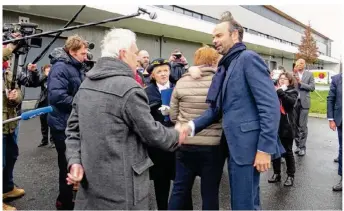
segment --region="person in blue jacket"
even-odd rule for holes
[[[280,154],[280,150],[278,142],[278,128],[280,120],[280,109],[278,97],[275,90],[273,82],[270,78],[268,68],[260,56],[255,52],[248,50],[243,42],[243,28],[232,16],[230,12],[225,12],[222,16],[219,24],[217,24],[213,32],[213,43],[217,51],[223,56],[218,65],[218,69],[212,81],[208,94],[206,102],[210,104],[208,110],[201,116],[188,123],[181,126],[177,126],[181,132],[187,133],[192,136],[213,123],[217,121],[222,117],[223,137],[226,139],[229,151],[228,170],[229,174],[231,198],[231,208],[234,210],[252,210],[261,209],[260,200],[259,187],[260,173],[267,171],[270,167],[272,155]]]
[[[339,145],[338,162],[339,166],[338,167],[338,176],[342,176],[342,73],[341,73],[332,77],[331,85],[327,99],[327,117],[329,121],[329,126],[334,132],[337,128],[338,134]],[[339,182],[339,183],[332,187],[333,191],[342,191],[342,178],[341,178]]]
[[[74,35],[67,38],[64,48],[56,48],[49,56],[51,60],[51,70],[48,76],[47,87],[48,85],[48,99],[49,105],[53,108],[52,112],[48,114],[48,122],[58,155],[59,177],[59,194],[56,203],[57,210],[64,209],[72,210],[74,206],[73,199],[73,186],[67,185],[66,179],[67,177],[67,163],[65,154],[66,148],[65,140],[66,138],[65,131],[68,119],[72,110],[72,101],[79,88],[84,77],[83,68],[83,63],[87,57],[87,50],[88,44],[84,39],[77,35]]]

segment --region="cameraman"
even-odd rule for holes
[[[15,163],[17,159],[19,153],[19,149],[17,144],[18,126],[18,122],[14,121],[3,125],[3,199],[17,198],[23,196],[26,192],[22,189],[20,189],[15,186],[13,180],[13,172]],[[10,63],[11,55],[15,47],[12,43],[3,48],[3,120],[11,119],[17,116],[16,108],[21,104],[23,98],[22,93],[20,89],[16,83],[15,89],[11,90],[11,83],[13,79],[13,74],[10,69]],[[9,205],[3,203],[3,210],[16,210],[16,208]]]
[[[187,70],[188,66],[187,60],[186,59],[180,50],[177,49],[173,51],[169,59],[171,66],[171,78],[173,83],[176,83],[182,76]]]
[[[19,74],[18,79],[18,83],[26,87],[41,87],[41,91],[40,96],[36,103],[35,108],[39,108],[43,107],[48,106],[48,101],[47,80],[48,74],[50,70],[51,65],[46,65],[42,67],[42,71],[40,73],[37,69],[37,65],[35,64],[31,64],[31,63]],[[40,147],[48,145],[49,129],[47,119],[47,114],[45,114],[40,116],[41,129],[42,137],[41,143],[37,146]],[[50,138],[51,148],[55,148],[51,133],[50,134]]]
[[[73,99],[78,90],[80,85],[84,78],[84,67],[83,62],[87,59],[88,43],[84,39],[77,35],[69,36],[63,48],[55,48],[49,56],[52,65],[51,70],[48,76],[48,97],[49,105],[53,106],[53,111],[48,114],[48,124],[51,130],[51,131],[58,155],[59,177],[59,195],[56,201],[56,207],[58,210],[63,209],[72,210],[74,206],[73,199],[73,186],[67,184],[66,180],[67,176],[67,163],[65,154],[66,148],[65,140],[66,138],[65,132],[67,121],[71,112]]]

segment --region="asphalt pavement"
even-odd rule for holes
[[[269,184],[267,181],[272,174],[272,168],[268,172],[261,175],[261,201],[263,210],[325,210],[329,209],[334,210],[342,210],[342,192],[332,192],[332,186],[338,182],[340,178],[337,174],[337,170],[338,164],[333,162],[338,153],[338,148],[337,133],[329,130],[327,119],[309,118],[309,134],[307,144],[307,154],[303,157],[296,156],[296,170],[294,187],[284,187],[283,183],[286,177],[285,173],[286,169],[284,163],[282,170],[282,183],[274,184]],[[39,118],[21,122],[19,142],[20,154],[15,167],[14,178],[17,185],[25,189],[26,195],[19,199],[9,202],[12,205],[21,210],[55,210],[55,200],[58,193],[58,175],[57,154],[55,149],[49,148],[37,148],[41,140]],[[230,193],[228,181],[228,173],[226,163],[220,187],[220,209],[225,210],[230,210]],[[200,182],[198,177],[194,183],[193,194],[194,210],[201,210]],[[153,183],[151,186],[150,205],[150,209],[156,209]]]

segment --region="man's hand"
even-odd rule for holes
[[[82,166],[83,165],[77,164],[72,164],[70,168],[70,173],[68,173],[66,180],[68,185],[75,184],[73,185],[78,185],[82,179],[84,174],[84,170]]]
[[[329,125],[330,129],[333,129],[331,130],[336,131],[336,125],[334,121],[335,120],[329,120]]]
[[[271,155],[267,153],[263,152],[257,151],[255,158],[254,165],[259,172],[263,172],[267,171],[270,167],[271,163]]]
[[[18,93],[16,89],[12,90],[8,93],[8,99],[11,101],[15,101],[17,99],[18,95]]]
[[[182,125],[179,123],[178,122],[175,126],[175,128],[179,133],[179,145],[183,144],[190,133],[191,131],[191,129],[188,124],[184,124]]]
[[[295,80],[296,78],[297,83],[300,83],[301,81],[299,76],[296,72],[296,74],[294,74]]]
[[[38,65],[34,64],[29,63],[27,69],[30,71],[34,72],[37,70],[37,66]]]

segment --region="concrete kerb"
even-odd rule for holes
[[[327,118],[327,114],[312,113],[309,113],[309,117],[312,117],[326,119]]]

